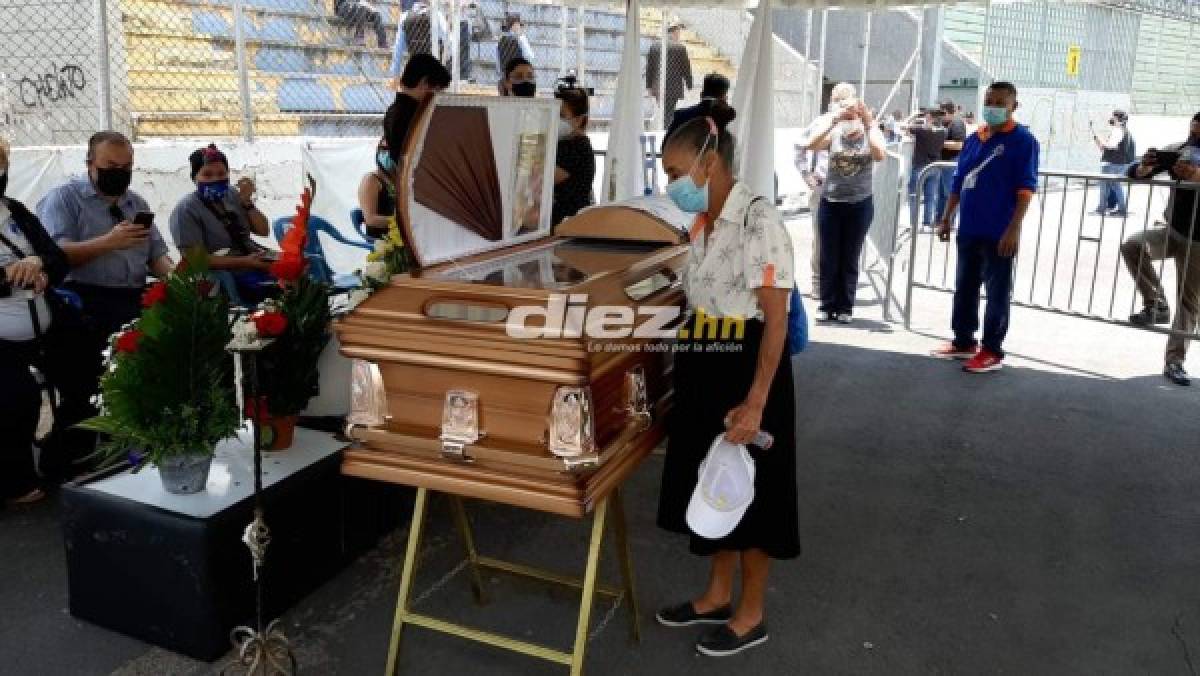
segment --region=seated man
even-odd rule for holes
[[[227,157],[212,144],[193,152],[189,157],[191,177],[197,188],[178,202],[170,217],[170,228],[177,247],[182,251],[201,246],[209,255],[209,263],[213,271],[228,271],[229,275],[217,275],[232,302],[256,304],[264,298],[272,281],[269,271],[274,255],[254,240],[251,235],[267,236],[269,232],[268,218],[257,208],[254,201],[255,185],[249,177],[239,179],[236,190],[231,190]]]
[[[503,78],[500,83],[500,96],[534,97],[536,93],[536,74],[530,62],[520,57],[510,60],[505,67]]]
[[[79,359],[78,370],[89,372],[93,390],[101,369],[101,355],[111,335],[140,315],[141,297],[149,272],[163,279],[174,268],[165,242],[153,224],[153,215],[145,199],[129,189],[134,165],[134,149],[129,140],[119,132],[101,131],[89,138],[86,160],[87,175],[76,176],[48,192],[37,205],[37,217],[65,253],[71,269],[64,287],[77,294],[82,302],[85,327],[78,337],[78,349],[71,354]],[[50,467],[44,461],[43,472],[70,474],[68,467]],[[69,449],[73,453],[88,454],[92,449]]]

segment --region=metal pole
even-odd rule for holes
[[[438,20],[441,16],[440,5],[439,0],[429,0],[430,28],[430,38],[431,52],[439,61],[443,61],[441,38],[439,27],[442,23]]]
[[[560,54],[560,70],[559,74],[560,78],[565,76],[567,72],[567,40],[569,13],[570,11],[568,6],[564,4],[561,9]]]
[[[244,0],[233,0],[233,12],[235,47],[235,55],[237,63],[242,114],[243,138],[248,142],[253,141],[254,137],[253,122],[253,114],[250,93],[248,70],[246,59],[245,38],[242,26]]]
[[[867,100],[866,93],[866,87],[870,50],[872,20],[873,12],[868,10],[865,15],[863,39],[864,43],[859,91],[859,100],[865,104]]]
[[[113,130],[111,90],[111,71],[109,59],[107,0],[95,0],[94,7],[96,18],[96,28],[97,42],[96,47],[97,57],[99,121],[104,130]]]
[[[668,12],[664,9],[661,13],[660,48],[659,71],[659,105],[655,115],[660,124],[660,129],[666,130],[668,122],[665,117],[666,111],[666,86],[667,66],[669,50],[668,19]]]
[[[585,42],[586,38],[585,23],[585,10],[583,5],[580,5],[577,10],[578,17],[577,30],[578,30],[576,50],[576,73],[580,86],[584,86],[586,61],[585,63]]]
[[[978,74],[976,114],[981,116],[982,112],[984,97],[989,84],[988,79],[987,63],[989,52],[991,13],[992,9],[991,0],[985,1],[985,13],[983,35],[980,62]]]
[[[805,30],[804,66],[801,93],[801,101],[804,102],[803,119],[810,120],[816,118],[818,105],[810,106],[808,100],[811,95],[810,88],[810,75],[809,70],[812,64],[812,50],[813,24],[815,13],[813,9],[808,9]]]
[[[451,0],[451,24],[450,31],[451,53],[450,61],[454,64],[452,75],[452,90],[456,92],[461,91],[461,74],[464,65],[461,61],[461,55],[460,0]]]
[[[820,52],[820,56],[818,68],[818,89],[816,97],[816,106],[818,114],[820,114],[824,96],[824,83],[825,75],[827,35],[828,23],[828,9],[823,9],[821,13]]]
[[[917,41],[915,49],[915,60],[913,64],[910,105],[909,112],[918,110],[920,98],[919,91],[920,83],[920,73],[923,66],[921,55],[924,47],[924,39],[925,17],[926,9],[922,8],[917,10],[918,14],[917,29]],[[880,112],[881,115],[886,114],[885,108],[881,107]]]

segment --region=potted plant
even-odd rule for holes
[[[304,192],[291,228],[282,239],[280,259],[271,268],[281,287],[279,298],[266,301],[251,317],[259,336],[274,339],[258,356],[258,400],[248,402],[246,414],[259,423],[263,447],[269,450],[282,450],[291,446],[296,422],[300,413],[319,390],[318,360],[330,339],[329,287],[305,274],[307,267],[304,251],[308,235],[307,222],[315,187],[310,178],[310,185]]]
[[[109,436],[99,452],[111,460],[128,457],[136,471],[148,463],[158,467],[165,491],[173,493],[195,493],[204,490],[216,443],[235,434],[240,423],[235,401],[232,362],[225,350],[231,336],[228,303],[207,277],[207,257],[202,249],[188,252],[185,259],[168,278],[153,285],[144,293],[142,315],[112,339],[100,383],[99,414],[80,425]]]

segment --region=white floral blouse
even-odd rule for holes
[[[709,237],[705,243],[703,213],[698,217],[691,231],[691,250],[684,274],[684,286],[691,309],[703,309],[709,316],[763,319],[764,314],[759,306],[755,289],[765,287],[791,289],[795,283],[793,245],[780,215],[768,199],[755,199],[754,193],[739,181],[733,188]]]

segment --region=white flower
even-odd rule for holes
[[[385,282],[389,280],[389,276],[387,266],[383,261],[375,261],[367,264],[364,269],[364,275],[370,279],[381,282]]]
[[[358,288],[351,291],[348,295],[348,309],[352,310],[368,298],[370,294],[368,290],[363,288]]]
[[[388,253],[391,248],[391,242],[386,238],[380,238],[375,241],[374,246],[374,253],[382,255]]]

